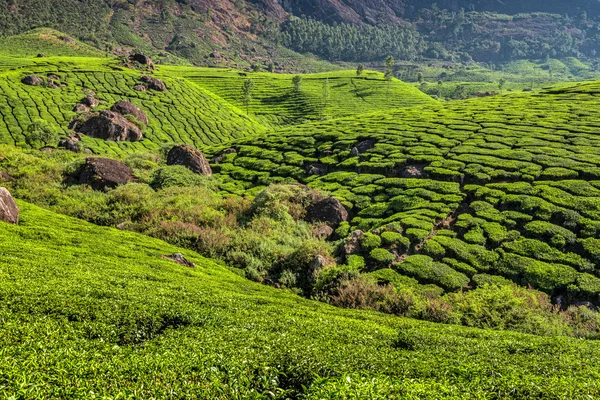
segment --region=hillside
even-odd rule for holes
[[[95,140],[90,140],[87,145],[98,152],[118,152],[126,146],[133,149],[158,148],[162,143],[175,142],[186,142],[197,146],[222,143],[227,140],[246,135],[254,135],[265,131],[262,126],[222,99],[190,82],[176,77],[163,79],[169,89],[164,92],[150,90],[143,92],[134,91],[134,86],[140,83],[140,79],[146,72],[120,67],[115,59],[49,57],[38,59],[10,59],[6,62],[13,68],[0,72],[0,112],[3,118],[0,122],[0,142],[25,145],[23,133],[32,122],[42,118],[53,130],[65,134],[68,130],[69,122],[77,116],[72,108],[92,91],[101,102],[99,109],[110,108],[117,100],[128,99],[138,105],[148,114],[150,122],[144,133],[145,141],[134,143],[118,144]],[[29,86],[21,83],[21,79],[30,73],[43,76],[58,75],[62,87],[56,89],[40,86]]]
[[[143,236],[95,226],[20,202],[22,217],[20,227],[0,223],[0,271],[2,275],[1,330],[3,338],[0,393],[7,398],[17,393],[27,398],[49,397],[117,397],[133,393],[142,397],[161,397],[228,398],[323,398],[355,396],[377,398],[441,398],[460,392],[460,398],[499,396],[582,398],[600,393],[595,377],[597,354],[595,343],[429,324],[367,312],[341,310],[247,281],[195,254]],[[193,270],[161,257],[180,251],[197,263]],[[560,368],[556,363],[556,353],[562,353]]]
[[[597,84],[588,84],[536,94],[519,94],[449,103],[445,105],[371,114],[282,130],[267,136],[234,144],[237,150],[215,167],[226,190],[240,194],[251,188],[277,182],[298,181],[333,194],[350,210],[351,223],[337,233],[344,239],[355,229],[374,232],[373,245],[360,253],[368,260],[364,272],[386,267],[394,259],[393,269],[399,274],[411,276],[421,283],[433,283],[450,291],[463,287],[476,285],[482,274],[500,275],[524,286],[529,285],[556,297],[562,295],[574,302],[585,300],[599,302],[600,275],[596,268],[600,217],[597,199],[598,178],[600,174],[597,146]],[[393,253],[374,251],[380,246]]]

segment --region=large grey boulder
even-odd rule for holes
[[[103,110],[102,111],[88,115],[88,118],[83,120],[74,120],[69,127],[77,132],[81,133],[93,138],[97,138],[112,141],[129,141],[133,142],[141,140],[143,136],[140,128],[126,118],[121,114],[113,111]]]
[[[112,159],[91,157],[87,159],[80,172],[79,179],[79,184],[86,184],[90,186],[95,190],[103,190],[117,187],[117,186],[137,181],[130,167],[121,162]]]
[[[167,158],[167,165],[182,165],[189,169],[194,173],[208,176],[212,175],[212,170],[203,153],[199,150],[189,145],[175,145],[169,152]]]
[[[1,221],[13,224],[17,224],[19,215],[19,209],[11,194],[6,188],[0,187],[0,221]]]
[[[306,219],[310,222],[323,222],[334,228],[338,226],[340,223],[348,220],[348,213],[347,211],[340,201],[332,197],[330,197],[319,201],[310,205],[307,209]]]

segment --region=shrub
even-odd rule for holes
[[[155,171],[151,179],[151,186],[156,189],[162,189],[170,187],[192,187],[197,186],[202,187],[206,187],[212,190],[217,190],[217,185],[216,181],[209,177],[193,173],[193,172],[183,166],[176,165],[163,167]]]
[[[375,234],[369,232],[365,232],[363,238],[361,242],[361,248],[366,251],[368,251],[376,248],[380,246],[381,244],[381,237]]]
[[[393,254],[387,250],[381,248],[377,248],[372,250],[369,254],[370,258],[375,261],[378,265],[388,265],[394,262],[395,258],[394,254]]]
[[[42,119],[36,120],[27,127],[25,131],[25,140],[28,145],[34,148],[38,149],[45,146],[55,146],[58,141],[58,135],[55,131],[52,126]]]

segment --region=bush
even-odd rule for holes
[[[151,179],[151,186],[156,189],[162,189],[170,187],[206,187],[212,190],[217,190],[217,183],[212,178],[197,174],[194,173],[185,167],[178,165],[173,166],[166,166],[155,171]]]
[[[381,248],[377,248],[372,250],[369,254],[370,258],[375,261],[378,265],[383,265],[381,266],[392,264],[390,263],[394,262],[395,258],[394,254],[393,254],[387,250]]]
[[[361,243],[361,248],[366,251],[369,251],[378,247],[381,245],[381,237],[375,234],[368,232],[366,234],[365,232]]]

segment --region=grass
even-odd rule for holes
[[[364,311],[342,310],[247,281],[215,263],[193,253],[144,236],[96,226],[19,202],[22,212],[20,227],[2,224],[0,231],[0,268],[3,303],[0,307],[3,344],[0,351],[0,392],[4,397],[27,398],[66,397],[76,398],[139,397],[216,398],[414,398],[532,397],[581,399],[599,395],[596,342],[559,338],[551,338],[431,324]],[[180,266],[160,256],[180,251],[197,264],[195,270]]]

